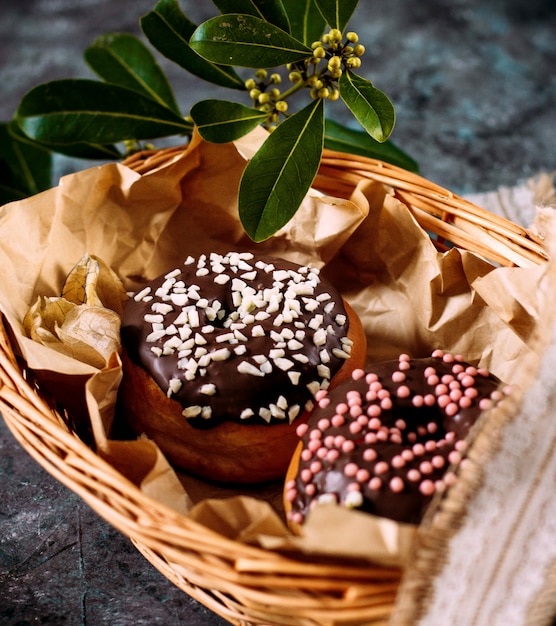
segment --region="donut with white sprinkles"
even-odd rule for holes
[[[405,523],[418,524],[436,491],[442,491],[456,480],[454,469],[461,461],[467,445],[466,438],[472,426],[483,411],[504,399],[510,389],[487,370],[466,363],[461,356],[436,349],[431,357],[416,359],[402,353],[397,360],[379,363],[366,370],[355,370],[350,380],[346,380],[329,393],[322,391],[317,396],[317,405],[308,423],[299,426],[297,432],[301,440],[290,466],[284,490],[284,498],[289,523],[295,528],[301,526],[311,508],[320,502],[332,502]]]
[[[211,253],[194,258],[189,256],[182,266],[171,269],[140,289],[129,301],[123,315],[121,332],[124,351],[124,378],[121,391],[124,406],[134,429],[146,433],[158,442],[164,425],[164,412],[168,413],[167,430],[162,447],[179,466],[216,480],[243,481],[244,456],[262,452],[248,449],[249,436],[244,436],[241,447],[222,450],[214,438],[215,453],[198,445],[198,453],[211,458],[202,463],[190,463],[187,457],[176,452],[176,439],[183,439],[189,447],[195,438],[211,441],[216,429],[232,422],[241,427],[289,426],[295,436],[295,422],[314,406],[316,394],[327,389],[339,372],[362,366],[366,343],[360,322],[336,289],[321,277],[318,269],[271,257],[258,256],[248,252],[229,252],[225,254]],[[157,384],[160,397],[148,408],[141,406],[146,386],[144,372]],[[217,469],[216,452],[243,457],[235,460],[236,473],[232,457],[222,472]],[[254,462],[251,480],[269,479],[268,472],[259,472]],[[355,351],[359,356],[352,360],[354,339],[358,342]],[[274,453],[270,447],[265,456]],[[192,428],[205,434],[193,433]]]

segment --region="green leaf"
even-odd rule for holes
[[[21,101],[15,118],[25,134],[34,139],[51,142],[104,144],[131,139],[147,139],[192,132],[192,124],[182,119],[166,107],[138,93],[122,87],[90,80],[76,79],[65,79],[39,85],[26,94]]]
[[[267,21],[287,32],[290,32],[288,17],[281,0],[213,0],[213,2],[222,14],[235,13],[255,16]]]
[[[96,39],[90,47],[86,49],[84,56],[86,61],[96,74],[106,81],[138,92],[166,106],[179,116],[180,112],[171,87],[165,75],[157,63],[153,55],[138,38],[130,34],[120,33],[102,35]]]
[[[270,237],[287,223],[296,212],[313,181],[319,167],[323,146],[324,122],[324,102],[319,98],[282,122],[269,136],[246,166],[240,184],[238,201],[240,218],[246,232],[254,241],[259,242]]]
[[[263,122],[269,115],[256,109],[237,103],[214,99],[210,99],[199,102],[192,107],[191,114],[201,136],[207,141],[215,143],[226,143],[231,142],[245,135]]]
[[[420,170],[417,162],[389,140],[381,143],[373,139],[370,135],[363,131],[348,128],[335,121],[327,119],[325,123],[325,131],[324,146],[329,149],[341,152],[378,159],[416,173]]]
[[[9,127],[10,133],[20,141],[28,145],[33,146],[72,157],[92,160],[97,159],[105,160],[110,159],[120,159],[124,156],[114,145],[110,144],[105,145],[85,143],[76,143],[66,144],[57,142],[39,141],[26,136],[15,120]]]
[[[52,184],[52,165],[49,151],[21,140],[10,132],[10,124],[0,123],[0,205],[16,200],[24,198],[49,188]]]
[[[228,14],[210,19],[199,26],[193,34],[190,41],[192,48],[202,56],[213,62],[255,68],[265,68],[274,67],[301,60],[312,54],[311,49],[284,31],[271,24],[253,16],[236,14]]]
[[[343,31],[350,19],[358,4],[358,0],[315,0],[320,12],[330,27]]]
[[[285,9],[290,23],[290,34],[309,46],[315,41],[320,40],[326,26],[326,22],[316,5],[314,0],[282,0]]]
[[[395,121],[395,112],[392,104],[385,94],[373,86],[371,82],[349,71],[345,71],[339,79],[340,96],[355,117],[367,132],[375,139],[380,142],[385,141],[392,132]]]
[[[190,73],[209,82],[223,87],[244,90],[244,82],[232,68],[214,64],[204,59],[191,49],[188,41],[196,28],[195,24],[182,13],[177,0],[160,0],[152,11],[142,17],[140,22],[143,32],[153,46],[164,56]]]

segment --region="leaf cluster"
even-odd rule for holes
[[[56,80],[36,86],[23,97],[12,122],[0,126],[0,203],[19,198],[50,186],[50,152],[55,152],[75,157],[93,159],[119,159],[159,138],[190,136],[195,126],[206,141],[222,143],[236,140],[261,124],[269,130],[269,136],[244,170],[238,197],[240,217],[247,233],[256,242],[271,236],[291,219],[313,181],[321,159],[323,147],[376,157],[416,171],[416,163],[388,140],[396,119],[391,101],[367,79],[355,73],[364,50],[355,33],[344,32],[359,0],[212,0],[221,14],[197,26],[182,11],[177,0],[160,0],[139,22],[151,47],[190,74],[243,96],[252,106],[234,101],[211,99],[195,103],[186,116],[181,110],[168,79],[150,49],[138,38],[128,33],[110,33],[97,38],[84,52],[85,61],[101,80],[72,79]],[[333,100],[342,100],[362,127],[359,131],[344,127],[326,116],[325,110]],[[291,104],[303,95],[309,101],[295,107]],[[248,70],[253,73],[247,78],[240,73]],[[289,82],[285,89],[280,88],[285,79]]]

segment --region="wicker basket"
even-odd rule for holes
[[[234,625],[349,625],[386,623],[395,603],[402,572],[394,568],[315,562],[286,556],[230,540],[149,498],[82,442],[53,407],[54,403],[36,383],[32,372],[16,358],[10,342],[9,330],[2,327],[0,331],[0,410],[10,430],[28,453],[58,480],[82,497],[97,513],[128,537],[148,560],[179,588]],[[440,250],[455,245],[477,253],[497,265],[526,266],[543,264],[547,259],[542,243],[523,228],[481,209],[417,175],[379,161],[326,151],[315,185],[318,190],[346,198],[361,179],[369,179],[383,183],[409,207],[419,224],[429,233]],[[123,163],[139,173],[145,173],[168,162],[181,152],[182,147],[164,150],[138,153]]]

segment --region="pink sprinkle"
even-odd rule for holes
[[[316,474],[322,470],[322,463],[319,461],[313,461],[310,465],[309,467],[310,471],[314,474]]]
[[[304,448],[301,453],[301,459],[306,462],[310,460],[313,456],[313,452],[309,449],[308,448]]]
[[[374,382],[377,382],[378,380],[378,376],[376,373],[372,372],[371,372],[367,374],[365,380],[368,385],[369,385]]]
[[[447,416],[453,416],[457,414],[459,410],[459,406],[458,404],[454,402],[450,402],[445,408],[445,412]]]
[[[323,432],[324,431],[328,430],[330,427],[330,420],[326,419],[327,418],[323,418],[318,421],[317,426],[319,430]]]
[[[413,445],[412,450],[416,457],[417,456],[421,456],[425,453],[425,449],[422,443],[417,443]]]
[[[377,442],[377,438],[376,433],[372,432],[367,432],[364,438],[365,443],[370,444],[375,444]]]
[[[430,496],[434,494],[435,490],[435,485],[433,481],[427,479],[422,481],[419,487],[419,491],[424,495],[426,496]]]
[[[300,477],[302,481],[302,482],[307,483],[311,480],[313,475],[310,469],[306,468],[304,468],[300,473]]]
[[[455,440],[456,436],[455,432],[451,431],[447,433],[446,432],[445,438],[447,442],[452,442]]]
[[[337,428],[342,426],[345,422],[345,419],[343,415],[337,414],[331,418],[331,422],[333,426]]]
[[[401,455],[397,455],[392,458],[391,463],[393,467],[399,469],[405,466],[406,462],[402,456]]]
[[[430,407],[435,405],[436,403],[436,399],[434,395],[432,394],[426,394],[424,397],[424,401],[425,405]]]
[[[345,403],[339,403],[336,407],[336,413],[342,415],[347,413],[349,409],[348,405]]]
[[[448,457],[448,461],[452,464],[456,464],[460,462],[462,457],[461,458],[461,454],[458,451],[454,450],[449,453]]]
[[[440,381],[439,377],[435,374],[432,374],[426,378],[426,381],[429,386],[433,386],[437,385]]]
[[[380,405],[383,410],[389,410],[393,407],[392,400],[388,397],[384,397],[381,401]]]
[[[471,365],[470,365],[466,367],[465,372],[471,376],[473,376],[471,377],[477,376],[478,372],[477,368]]]
[[[369,418],[365,415],[363,414],[357,417],[358,424],[359,423],[363,426],[367,426],[369,422]]]
[[[315,398],[318,402],[319,401],[327,396],[327,390],[321,389],[315,394]]]
[[[377,418],[372,418],[369,420],[369,424],[368,424],[370,429],[377,430],[381,428],[382,424],[381,420]]]
[[[434,468],[439,469],[441,469],[445,464],[445,458],[440,455],[436,455],[432,457],[431,462]]]
[[[430,366],[426,367],[423,374],[425,378],[427,378],[431,376],[436,375],[436,370],[434,367]]]
[[[398,445],[402,443],[402,439],[400,434],[396,433],[392,433],[390,436],[390,442],[391,442]]]
[[[358,434],[362,429],[363,428],[361,424],[357,421],[354,421],[350,423],[349,427],[349,431],[353,434]]]
[[[296,431],[297,436],[301,438],[305,435],[309,428],[309,427],[306,423],[302,423],[297,426]]]
[[[388,472],[389,468],[389,464],[383,461],[380,461],[375,464],[374,469],[375,474],[382,474]]]
[[[401,363],[402,361],[406,362],[409,362],[411,357],[407,354],[406,353],[402,353],[398,356],[398,359]]]
[[[346,489],[347,489],[348,492],[352,492],[361,491],[361,489],[360,485],[356,482],[351,482],[353,483],[348,484]]]
[[[312,429],[310,433],[309,432],[309,437],[311,440],[320,439],[322,438],[322,434],[321,430],[317,429]]]
[[[438,425],[436,422],[432,422],[432,421],[427,424],[427,429],[428,433],[433,434],[437,432],[438,430]]]
[[[349,401],[353,401],[353,400],[361,402],[361,396],[359,392],[355,390],[351,390],[347,392],[346,397],[348,400],[348,404],[350,403]]]
[[[374,491],[378,491],[382,486],[382,480],[378,477],[374,477],[372,478],[371,478],[368,484],[369,489]]]
[[[486,410],[491,408],[492,406],[492,401],[488,398],[482,398],[479,402],[479,406],[480,410]]]
[[[375,460],[377,457],[377,452],[372,448],[366,448],[363,453],[363,458],[366,462],[370,462]]]
[[[307,448],[313,452],[316,452],[321,446],[322,445],[320,440],[316,439],[312,439],[307,443]]]
[[[443,355],[442,359],[444,363],[453,363],[456,359],[457,358],[453,355],[449,353],[447,353]]]
[[[367,415],[372,418],[375,418],[379,416],[382,412],[382,410],[380,406],[376,404],[371,404],[367,409]]]
[[[329,450],[323,446],[316,451],[316,454],[317,458],[322,459],[324,459],[328,454]]]
[[[297,497],[297,490],[293,489],[286,491],[286,500],[289,502],[294,502]],[[307,494],[310,495],[312,494]]]
[[[398,365],[399,369],[402,371],[406,371],[410,369],[411,369],[411,365],[409,361],[400,361]]]
[[[344,468],[343,472],[345,476],[352,477],[354,477],[358,471],[359,467],[356,463],[347,463]]]
[[[363,411],[361,406],[359,405],[354,405],[350,407],[350,413],[351,417],[356,418],[362,415]]]
[[[460,400],[463,395],[462,391],[459,389],[452,389],[450,392],[449,396],[452,401],[457,402]]]
[[[406,385],[400,385],[398,388],[396,393],[399,398],[407,398],[410,396],[411,392],[408,386]]]
[[[341,448],[344,453],[348,453],[353,451],[355,448],[355,444],[353,441],[349,440],[345,440],[342,445]]]
[[[404,372],[400,371],[394,371],[392,374],[392,381],[396,383],[403,382],[406,380],[406,376]]]
[[[464,355],[458,354],[457,353],[454,357],[455,360],[461,363],[463,363],[465,360],[463,356]]]
[[[396,476],[391,479],[389,485],[390,489],[395,493],[400,493],[404,488],[404,483],[401,477]]]
[[[441,480],[436,480],[434,483],[436,491],[441,493],[445,491],[446,487],[445,483]]]
[[[426,426],[422,425],[418,425],[417,427],[417,431],[418,435],[423,436],[427,434],[427,430]]]
[[[369,389],[372,391],[378,392],[379,391],[382,389],[383,389],[382,383],[378,380],[376,380],[369,385]]]
[[[460,363],[455,363],[452,368],[452,372],[457,375],[458,374],[464,371],[464,366]]]
[[[293,523],[298,525],[302,524],[303,520],[303,514],[300,512],[296,512],[291,514],[290,518]]]
[[[341,448],[346,439],[345,436],[341,435],[336,435],[334,439],[334,444],[337,448]]]
[[[495,390],[490,394],[490,398],[495,402],[498,402],[502,400],[504,396],[503,392],[499,390]]]
[[[478,390],[474,387],[469,387],[465,389],[464,395],[472,399],[477,397],[478,395]]]
[[[412,399],[412,404],[417,408],[421,408],[424,404],[424,397],[421,395],[415,395]]]
[[[443,409],[447,408],[446,407],[450,402],[450,397],[448,394],[444,393],[444,394],[438,396],[437,403],[438,401],[438,406]]]
[[[417,434],[414,432],[411,432],[407,433],[407,438],[410,443],[415,442],[417,438]]]
[[[478,368],[477,370],[477,374],[480,376],[485,377],[489,377],[490,373],[489,373],[488,369],[484,368]]]
[[[433,472],[434,468],[431,462],[428,461],[424,461],[420,463],[419,467],[419,471],[423,474],[429,474]]]
[[[472,403],[472,399],[466,396],[462,396],[459,400],[459,406],[463,409],[465,409],[471,407]]]
[[[316,485],[312,484],[314,483],[310,483],[305,486],[305,491],[308,496],[314,496],[316,492]]]
[[[414,453],[409,449],[403,449],[401,453],[402,458],[406,461],[412,461],[414,458]]]
[[[466,441],[464,440],[458,440],[454,445],[455,449],[460,452],[464,452],[467,448],[468,446]]]
[[[358,380],[364,377],[365,375],[365,373],[363,369],[355,369],[354,371],[353,369],[352,376],[353,380]]]
[[[455,381],[455,379],[453,375],[449,374],[444,374],[441,379],[441,382],[449,386],[450,384],[451,383]]]
[[[366,394],[365,396],[365,400],[368,402],[373,402],[377,399],[377,395],[376,391],[372,390],[374,391],[369,390]]]
[[[435,450],[436,450],[436,441],[431,439],[430,439],[426,441],[424,445],[427,452],[431,452]]]
[[[389,391],[386,389],[381,389],[377,392],[377,396],[379,399],[383,399],[389,397],[390,395]]]
[[[325,457],[328,462],[332,463],[336,461],[340,456],[340,452],[336,449],[329,449],[327,453],[326,457]]]
[[[387,441],[389,437],[389,432],[387,428],[383,427],[381,427],[381,428],[376,434],[377,439],[380,441]]]
[[[474,385],[475,381],[474,377],[468,374],[466,374],[461,380],[462,387],[463,386],[467,388],[471,387]]]
[[[409,481],[413,482],[417,482],[421,479],[421,475],[419,471],[417,469],[411,468],[407,473],[407,477]]]
[[[448,386],[445,384],[440,384],[436,385],[435,389],[435,393],[437,396],[441,396],[447,394],[449,390]]]
[[[434,358],[442,358],[444,355],[444,351],[439,349],[435,349],[432,353],[431,357],[432,356]]]
[[[368,469],[364,468],[360,468],[357,472],[355,476],[356,480],[359,482],[367,482],[370,478],[370,473]]]
[[[327,397],[325,397],[318,401],[318,404],[319,408],[324,409],[328,407],[330,403],[330,399]]]

